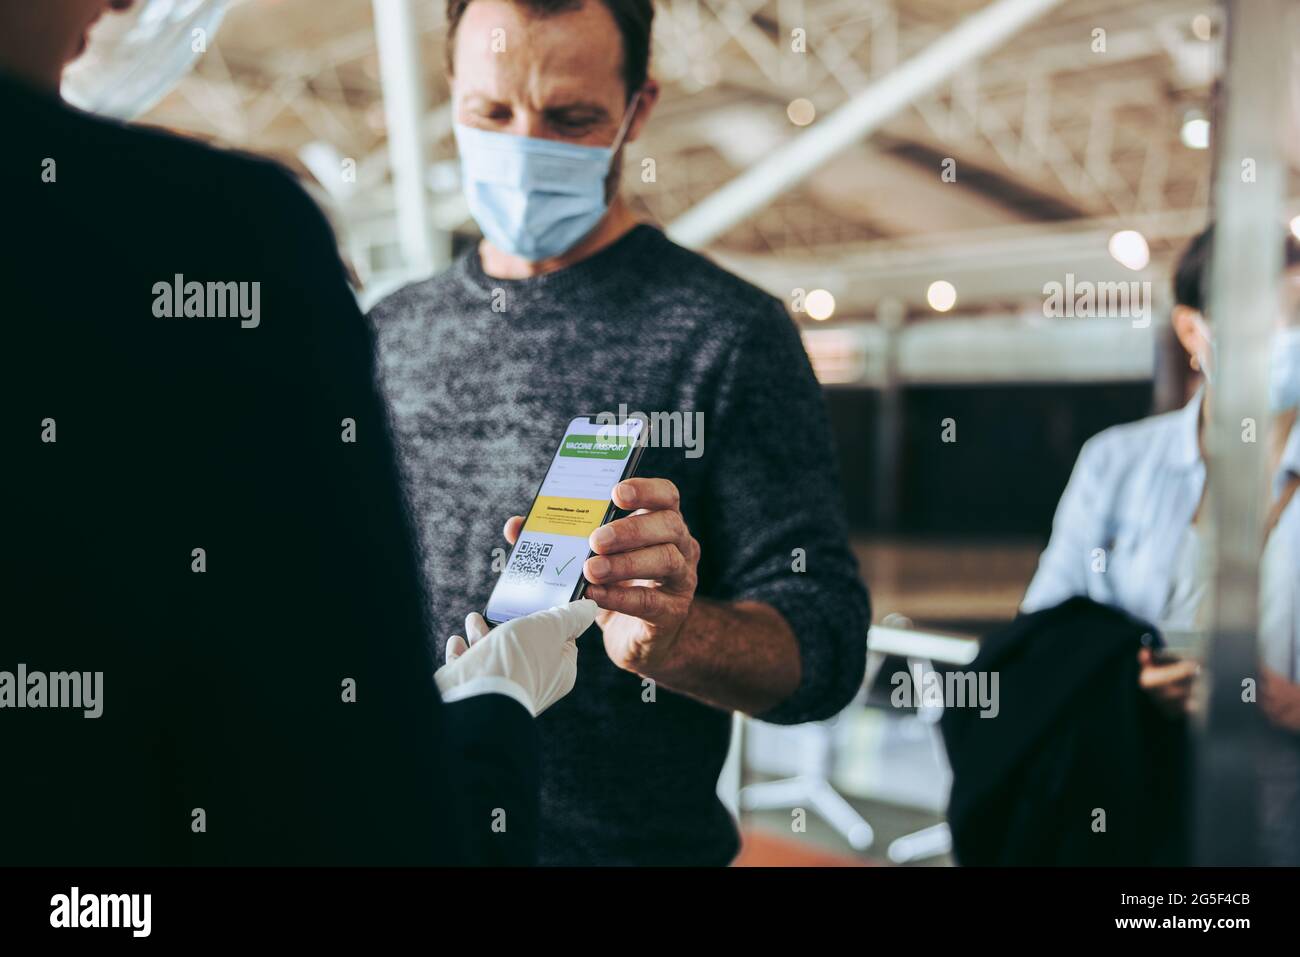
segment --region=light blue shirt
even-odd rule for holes
[[[1164,621],[1182,548],[1204,490],[1206,468],[1199,453],[1198,426],[1202,396],[1200,392],[1182,409],[1104,430],[1085,443],[1055,515],[1051,537],[1021,606],[1026,613],[1052,607],[1076,595],[1123,609],[1153,624],[1173,624]],[[1264,594],[1261,649],[1268,664],[1294,680],[1300,677],[1300,496],[1294,496],[1273,530],[1261,575]],[[1287,472],[1300,472],[1300,423],[1291,431],[1275,486],[1280,491]]]

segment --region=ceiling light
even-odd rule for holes
[[[799,98],[790,102],[787,108],[787,116],[795,126],[806,126],[812,123],[816,116],[816,109],[813,103],[805,98]]]
[[[833,295],[825,289],[814,289],[808,293],[805,302],[805,309],[808,315],[814,320],[821,321],[828,319],[833,315],[835,308],[835,301]]]
[[[1180,139],[1185,146],[1192,149],[1203,150],[1208,148],[1210,139],[1210,122],[1198,111],[1189,111],[1186,115],[1180,131]]]
[[[1141,233],[1134,230],[1123,230],[1111,235],[1108,245],[1109,254],[1118,262],[1131,270],[1139,271],[1145,268],[1150,260],[1150,251],[1147,241]]]
[[[952,309],[956,302],[957,296],[955,288],[952,283],[945,280],[936,280],[928,287],[926,296],[928,304],[935,310],[939,312],[946,312]]]

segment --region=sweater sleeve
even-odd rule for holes
[[[727,358],[715,404],[712,445],[705,450],[709,463],[706,501],[709,528],[706,557],[722,599],[760,601],[778,610],[794,632],[802,661],[799,686],[787,699],[757,718],[774,723],[791,724],[831,717],[850,703],[863,681],[870,602],[849,543],[825,401],[795,327],[780,304],[768,298],[745,325]]]

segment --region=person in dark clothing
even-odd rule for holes
[[[59,76],[98,15],[131,6],[129,0],[0,0],[0,86],[5,142],[0,164],[10,245],[0,263],[8,304],[2,373],[6,488],[2,544],[5,622],[0,629],[0,745],[8,772],[0,792],[0,864],[315,863],[526,863],[535,853],[537,804],[535,712],[546,706],[516,673],[490,675],[500,694],[474,693],[489,656],[471,649],[436,680],[456,704],[440,701],[428,644],[428,608],[383,406],[373,380],[373,345],[321,213],[280,166],[81,114],[58,99]],[[479,643],[505,661],[519,651],[520,635],[499,630]],[[563,612],[575,638],[593,619],[593,607]],[[559,636],[553,671],[573,675]],[[554,613],[540,630],[557,635]],[[506,830],[491,827],[504,809]]]
[[[825,404],[794,326],[780,302],[639,222],[616,194],[622,143],[638,137],[658,93],[647,72],[652,12],[650,0],[449,0],[448,12],[453,111],[466,197],[486,239],[443,274],[399,291],[373,309],[381,368],[419,521],[440,635],[457,626],[452,610],[486,603],[496,578],[492,557],[503,521],[512,541],[553,448],[565,423],[578,414],[642,412],[661,423],[635,477],[614,490],[617,505],[638,512],[594,532],[584,572],[602,616],[583,641],[578,690],[542,719],[542,862],[558,864],[726,864],[738,850],[737,830],[715,792],[735,709],[778,724],[828,718],[848,705],[863,680],[870,607],[847,537]],[[467,475],[448,470],[442,449],[456,442],[469,445],[482,467]]]

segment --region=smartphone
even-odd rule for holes
[[[587,583],[582,574],[583,563],[593,554],[587,541],[592,531],[613,519],[617,509],[612,500],[614,486],[635,474],[644,445],[644,421],[634,417],[615,423],[592,416],[579,416],[570,420],[527,514],[524,525],[485,608],[484,619],[492,626],[583,597]]]

